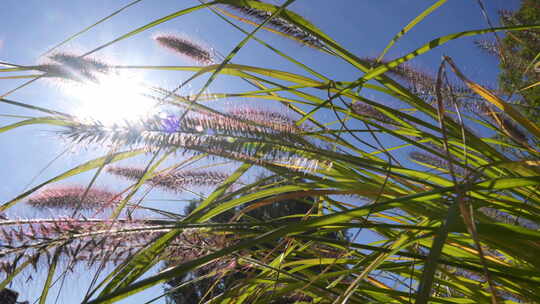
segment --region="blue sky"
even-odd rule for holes
[[[32,65],[42,61],[41,54],[70,35],[91,24],[129,2],[105,0],[84,1],[46,0],[2,0],[0,7],[0,61],[24,65]],[[298,0],[290,8],[304,16],[352,52],[360,56],[377,56],[396,33],[413,18],[436,1],[424,0],[333,0]],[[96,57],[122,64],[137,65],[186,65],[190,63],[160,49],[150,39],[156,33],[180,33],[227,55],[244,36],[205,9],[168,22],[97,52]],[[27,127],[0,134],[0,202],[8,201],[24,190],[35,175],[50,161],[67,148],[66,144],[58,139],[51,130],[43,127]],[[391,59],[405,54],[434,38],[455,32],[488,27],[475,0],[451,0],[425,20],[395,45],[386,58]],[[103,24],[96,27],[59,50],[77,53],[86,52],[151,21],[198,3],[190,0],[144,0]],[[472,37],[452,42],[414,60],[413,65],[432,71],[437,68],[442,55],[449,55],[471,79],[490,84],[496,84],[497,62],[474,47]],[[329,77],[341,80],[354,80],[360,76],[356,70],[346,64],[315,50],[262,31],[258,36]],[[77,112],[84,102],[66,94],[55,84],[48,81],[40,81],[9,96],[10,99],[70,113]],[[299,71],[253,41],[232,60],[238,63]],[[103,154],[103,149],[72,149],[36,179],[34,185],[82,162]],[[144,80],[168,88],[173,88],[187,76],[177,72],[147,72],[140,75]],[[87,281],[83,272],[68,281],[60,303],[78,302],[80,290],[78,285]],[[491,19],[497,24],[496,12],[500,9],[515,9],[519,4],[519,0],[485,0]],[[0,103],[0,114],[35,115],[40,114]],[[17,282],[16,287],[35,297],[40,289],[40,283],[36,281],[31,283]],[[210,89],[215,92],[240,89],[223,78]],[[22,80],[0,80],[0,95],[17,86]],[[26,216],[44,216],[26,208],[16,207],[8,214]],[[162,287],[158,287],[124,303],[138,303],[160,291]],[[113,180],[103,176],[97,184],[110,186]],[[73,183],[88,181],[88,174],[69,180]],[[0,117],[0,126],[10,123],[15,119]],[[237,102],[250,103],[244,100],[226,101],[228,105]]]

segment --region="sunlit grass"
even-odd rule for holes
[[[205,92],[215,78],[223,76],[238,78],[253,87],[244,96],[278,104],[297,116],[293,118],[259,109],[235,110],[222,113],[195,98],[207,95],[181,96],[161,88],[161,105],[146,96],[145,79],[109,71],[91,77],[79,66],[109,68],[89,59],[86,63],[77,55],[60,60],[72,69],[66,74],[63,66],[36,67],[46,77],[76,78],[65,93],[77,106],[74,116],[39,108],[43,115],[0,128],[4,132],[30,124],[46,124],[58,127],[61,135],[78,145],[99,146],[108,141],[115,150],[68,170],[11,199],[0,207],[2,211],[22,202],[41,207],[36,191],[80,173],[95,172],[88,184],[69,191],[44,192],[55,207],[76,208],[89,196],[103,200],[90,189],[101,174],[112,173],[132,182],[111,205],[113,210],[107,219],[66,219],[72,226],[52,220],[54,230],[42,220],[0,222],[10,245],[0,251],[13,269],[2,283],[5,287],[21,269],[28,269],[34,259],[47,261],[49,278],[54,278],[58,259],[74,260],[70,244],[95,239],[108,256],[97,256],[94,262],[106,263],[113,257],[122,263],[97,285],[89,286],[85,303],[112,303],[161,283],[180,278],[187,284],[197,284],[198,276],[205,275],[213,280],[203,299],[209,303],[268,303],[274,300],[289,303],[499,303],[540,302],[540,233],[538,128],[498,95],[466,77],[449,57],[444,58],[433,75],[417,72],[407,62],[453,40],[492,32],[540,29],[540,24],[466,31],[438,37],[397,59],[378,60],[351,53],[307,20],[287,9],[293,0],[277,6],[261,1],[216,1],[236,8],[226,14],[214,11],[221,18],[231,17],[258,27],[246,29],[233,25],[246,35],[221,64],[209,65],[211,54],[184,40],[172,39],[166,46],[193,58],[201,66],[138,66],[148,70],[192,73],[182,85],[188,85],[209,73],[208,81],[198,92]],[[329,79],[317,72],[317,66],[307,66],[254,36],[260,30],[268,30],[308,45],[339,62],[345,62],[360,75],[357,80]],[[161,188],[176,194],[196,186],[216,187],[182,214],[144,206],[142,189]],[[282,59],[304,70],[303,74],[231,63],[236,54],[252,38]],[[172,19],[210,6],[204,3],[174,13],[122,35],[97,49],[103,48]],[[392,40],[379,59],[404,35],[447,1],[439,0],[404,27]],[[146,154],[145,167],[120,166],[114,163]],[[212,164],[226,159],[234,169],[227,175],[211,171]],[[395,108],[363,94],[367,88],[401,105]],[[137,243],[109,243],[128,235],[137,236],[144,230],[151,238],[137,238]],[[175,111],[166,115],[152,115],[164,104]],[[138,218],[133,216],[133,209],[142,208],[152,216]],[[217,92],[211,98],[238,97],[239,93]],[[155,275],[148,272],[160,262],[167,267]],[[362,237],[349,239],[343,236],[350,228]],[[53,280],[43,283],[43,302]],[[377,237],[377,242],[364,239],[366,232]],[[203,159],[209,164],[191,171]],[[303,203],[302,208],[291,208],[290,202]],[[253,172],[265,171],[267,177],[254,176]],[[458,76],[453,83],[448,80],[452,73]],[[11,102],[29,109],[32,105]],[[222,286],[226,278],[236,278]]]

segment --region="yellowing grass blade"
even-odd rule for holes
[[[511,105],[507,103],[491,92],[487,89],[480,85],[468,79],[457,67],[450,57],[446,57],[448,62],[453,70],[460,79],[465,82],[468,87],[488,101],[504,112],[538,138],[540,138],[540,128],[529,120],[523,116]]]

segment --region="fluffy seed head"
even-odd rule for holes
[[[74,81],[81,82],[87,81],[98,82],[98,75],[110,72],[111,67],[107,64],[100,61],[94,58],[84,57],[84,58],[74,54],[64,53],[55,53],[47,58],[54,63],[50,63],[38,65],[36,69],[46,73],[48,77],[53,77],[62,78]]]
[[[238,108],[226,112],[233,117],[238,118],[242,120],[251,121],[259,125],[267,127],[280,132],[287,133],[297,133],[302,130],[300,127],[295,125],[295,121],[288,116],[282,113],[264,110],[255,109],[251,108]]]
[[[74,54],[64,53],[57,53],[48,57],[52,60],[56,62],[80,71],[93,72],[99,71],[100,72],[106,72],[110,69],[109,65],[94,58],[88,57],[81,57]]]
[[[121,197],[115,193],[99,189],[90,189],[81,203],[81,200],[86,190],[86,187],[78,186],[62,187],[46,189],[33,196],[28,199],[27,203],[36,208],[47,208],[64,209],[77,208],[79,205],[82,210],[92,209],[111,205],[119,201]]]
[[[315,36],[305,31],[301,28],[283,18],[276,16],[267,23],[267,26],[272,28],[277,31],[289,36],[298,41],[314,48],[325,48],[324,43]],[[272,15],[267,11],[246,6],[239,3],[224,4],[228,7],[237,11],[243,15],[257,22],[262,22]]]
[[[214,171],[171,171],[173,172],[160,173],[152,177],[148,182],[151,185],[167,191],[171,191],[176,193],[184,191],[181,189],[188,186],[213,186],[222,183],[227,177],[227,175],[223,173]],[[141,178],[145,174],[144,169],[133,167],[111,167],[106,170],[112,174],[131,180],[135,181]]]
[[[142,248],[146,246],[156,238],[171,230],[170,226],[163,222],[157,223],[142,220],[124,219],[110,220],[90,219],[58,218],[56,219],[40,219],[3,221],[0,227],[0,235],[2,239],[0,246],[0,271],[11,272],[16,268],[17,261],[24,256],[35,259],[34,266],[39,261],[50,263],[54,252],[59,253],[60,258],[76,263],[85,262],[89,267],[98,262],[111,263],[116,264],[125,261]],[[231,240],[219,236],[193,229],[187,229],[174,239],[163,253],[163,259],[180,262],[196,258],[227,246]]]
[[[449,172],[450,170],[449,162],[448,161],[433,155],[423,152],[418,151],[414,151],[409,154],[410,158],[419,162],[427,164],[439,169],[442,169]],[[468,170],[456,165],[455,164],[452,168],[455,173],[460,176],[464,176],[468,175],[469,171]]]
[[[395,122],[390,118],[379,111],[372,106],[367,104],[357,102],[357,103],[352,104],[352,109],[353,109],[355,113],[365,116],[369,118],[372,118],[382,123],[389,124],[391,124]]]
[[[197,62],[201,64],[212,64],[213,62],[212,56],[210,51],[195,43],[186,39],[177,36],[171,35],[159,35],[154,37],[154,40],[161,46],[165,48],[170,50],[175,53],[181,55]]]
[[[82,144],[107,143],[125,146],[138,147],[153,151],[160,147],[168,147],[173,148],[182,153],[208,153],[214,156],[253,162],[272,162],[298,156],[305,156],[303,149],[315,145],[298,134],[286,132],[257,124],[253,124],[234,118],[221,115],[209,116],[196,114],[199,116],[187,116],[181,120],[174,116],[165,118],[157,117],[142,120],[125,127],[123,126],[106,127],[98,123],[73,121],[62,133],[66,139]]]

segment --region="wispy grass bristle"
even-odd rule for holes
[[[388,73],[396,78],[407,87],[414,94],[422,98],[433,105],[437,97],[436,87],[436,78],[433,74],[415,67],[409,64],[402,64],[389,70]],[[439,90],[446,108],[453,110],[454,106],[451,101],[454,99],[457,100],[460,108],[467,111],[472,112],[476,101],[483,100],[475,94],[471,89],[461,84],[453,83],[446,83]],[[363,59],[373,67],[386,64],[386,61],[381,62],[377,62],[376,58],[370,57],[363,57]]]
[[[48,57],[52,60],[58,63],[72,68],[79,71],[84,72],[90,73],[97,72],[108,72],[110,69],[110,65],[95,58],[89,57],[82,57],[74,54],[64,53],[56,53]]]
[[[161,46],[175,53],[184,57],[192,60],[201,64],[208,65],[214,63],[213,57],[211,51],[194,42],[184,38],[170,34],[166,34],[164,35],[156,35],[153,39]]]

